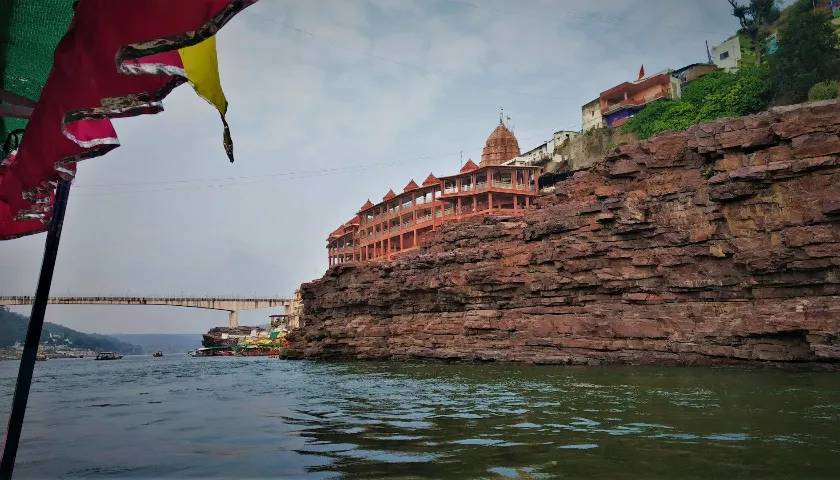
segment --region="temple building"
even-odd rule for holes
[[[441,225],[475,216],[502,213],[507,215],[524,213],[538,194],[538,179],[541,167],[521,165],[502,165],[521,155],[517,139],[501,120],[486,142],[479,165],[468,159],[457,174],[440,177],[431,174],[419,185],[413,180],[409,181],[399,194],[390,189],[380,202],[374,204],[369,200],[362,205],[356,216],[332,232],[327,239],[328,261],[330,266],[343,263],[393,259],[397,255],[416,249]]]

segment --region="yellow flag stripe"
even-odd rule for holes
[[[181,59],[187,78],[192,85],[197,94],[216,107],[220,114],[224,125],[224,134],[223,143],[229,158],[233,161],[232,143],[228,126],[225,117],[228,104],[221,86],[216,48],[216,40],[214,35],[195,45],[179,49]]]

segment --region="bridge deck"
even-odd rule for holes
[[[293,300],[285,298],[246,298],[224,297],[156,297],[78,296],[57,296],[49,298],[48,304],[81,305],[162,305],[232,311],[258,309],[277,307],[288,307]],[[28,305],[33,303],[33,296],[0,296],[0,305]]]
[[[227,311],[229,315],[229,327],[238,327],[238,313],[242,310],[251,310],[283,307],[287,310],[291,307],[292,299],[282,298],[253,298],[189,297],[144,297],[88,296],[58,296],[49,298],[48,303],[58,305],[154,305],[206,309]],[[0,305],[30,305],[34,302],[32,296],[0,296]]]

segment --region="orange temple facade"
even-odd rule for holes
[[[399,194],[389,191],[379,203],[366,202],[352,219],[331,233],[327,240],[329,266],[343,263],[388,260],[417,248],[441,225],[475,216],[494,214],[516,215],[524,213],[538,194],[538,179],[541,167],[502,165],[520,154],[516,137],[501,122],[488,138],[479,166],[470,160],[454,175],[438,178],[431,174],[419,185],[412,179]]]

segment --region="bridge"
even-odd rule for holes
[[[63,296],[59,297],[50,297],[47,303],[58,305],[156,305],[228,311],[229,315],[229,327],[235,327],[239,326],[239,312],[243,310],[251,310],[283,307],[287,313],[292,305],[293,300],[285,298],[228,298],[206,297],[120,297],[116,296],[100,297]],[[35,297],[27,296],[0,296],[0,305],[12,306],[17,305],[31,305]]]

